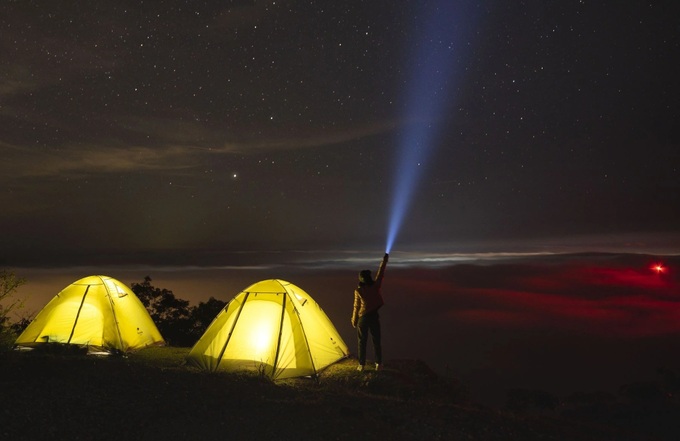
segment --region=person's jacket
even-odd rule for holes
[[[356,326],[359,317],[361,317],[370,312],[377,311],[384,303],[381,293],[381,286],[387,262],[387,256],[385,256],[382,261],[373,283],[372,284],[360,283],[354,292],[354,301],[352,319],[352,325]]]

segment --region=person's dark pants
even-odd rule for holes
[[[358,356],[360,365],[365,365],[366,359],[366,350],[369,331],[372,337],[372,340],[375,353],[375,362],[379,364],[382,363],[381,330],[378,311],[373,311],[361,316],[358,321],[357,328],[359,352]]]

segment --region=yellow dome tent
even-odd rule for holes
[[[228,371],[255,370],[275,379],[305,376],[316,376],[318,371],[348,356],[348,348],[323,310],[305,291],[289,282],[277,279],[270,279],[253,284],[234,297],[216,317],[188,355],[189,363],[209,371],[224,370]]]
[[[107,276],[90,276],[79,280],[68,286],[59,293],[46,305],[18,338],[15,343],[16,348],[31,348],[47,343],[55,343],[87,347],[89,352],[126,352],[154,345],[164,345],[163,339],[147,311],[141,302],[132,291],[120,282]]]

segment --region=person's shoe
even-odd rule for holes
[[[364,365],[358,365],[357,370],[358,371],[360,372],[364,370]]]
[[[379,363],[375,363],[375,370],[378,371],[382,370],[382,365]]]

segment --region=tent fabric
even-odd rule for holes
[[[144,306],[134,293],[119,281],[107,276],[96,275],[83,278],[73,283],[61,291],[46,305],[18,338],[15,343],[16,348],[34,347],[47,343],[54,343],[85,346],[91,351],[118,352],[127,352],[153,345],[164,345],[164,340]]]
[[[270,279],[253,284],[235,296],[216,317],[188,355],[188,362],[207,371],[219,371],[255,370],[274,379],[281,379],[304,376],[313,376],[326,367],[346,357],[349,353],[346,345],[328,317],[310,295],[290,282],[278,279]]]

